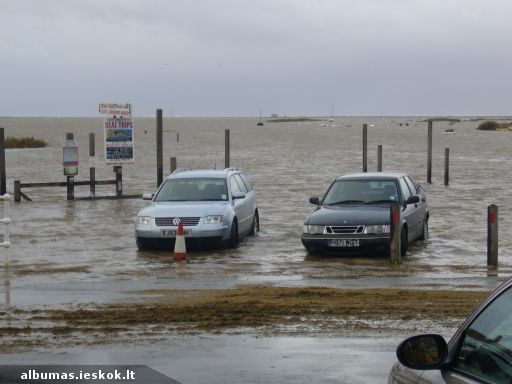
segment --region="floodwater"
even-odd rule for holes
[[[512,132],[488,132],[475,130],[479,123],[468,118],[459,123],[435,122],[433,145],[433,184],[427,184],[427,123],[420,118],[336,118],[334,123],[315,121],[305,122],[269,123],[257,128],[255,118],[164,118],[164,173],[168,173],[170,156],[176,157],[179,168],[224,168],[224,129],[231,129],[231,165],[243,169],[256,189],[262,230],[257,236],[246,238],[236,250],[215,249],[190,252],[187,263],[172,263],[170,251],[138,251],[134,242],[133,221],[139,209],[148,203],[140,199],[83,201],[66,201],[66,188],[40,188],[23,190],[34,201],[11,204],[9,270],[0,275],[5,302],[15,307],[59,306],[71,303],[128,300],[142,289],[211,289],[251,283],[266,283],[285,286],[312,285],[335,287],[388,287],[476,289],[490,290],[512,273],[512,237],[508,236],[508,228],[512,225],[510,182]],[[386,258],[308,257],[299,240],[304,217],[313,207],[308,203],[309,196],[321,196],[336,174],[362,171],[362,123],[368,124],[368,171],[376,170],[378,145],[383,145],[383,169],[409,172],[426,189],[431,213],[429,242],[411,246],[401,266],[391,266]],[[104,165],[102,118],[0,118],[6,136],[42,138],[50,144],[48,148],[6,150],[8,191],[12,193],[14,179],[23,182],[64,181],[62,166],[62,148],[67,132],[72,132],[80,147],[80,173],[74,180],[87,180],[89,164],[88,135],[93,131],[96,136],[96,175],[98,180],[114,179],[112,167]],[[308,364],[308,354],[289,353],[301,363],[264,368],[251,364],[269,351],[287,356],[280,348],[292,344],[291,349],[312,348],[318,362],[332,348],[336,348],[335,358],[355,362],[341,377],[337,359],[330,359],[307,366],[320,375],[335,374],[314,382],[333,382],[344,376],[346,382],[386,382],[382,380],[354,380],[361,372],[360,359],[384,361],[377,371],[368,371],[368,378],[385,375],[394,359],[393,352],[397,339],[395,335],[378,341],[377,349],[370,342],[343,338],[319,341],[303,338],[251,339],[245,370],[250,382],[291,382],[296,365]],[[156,124],[154,118],[137,118],[135,122],[135,165],[123,167],[124,194],[140,194],[156,190]],[[489,271],[486,266],[487,208],[489,204],[499,205],[499,269]],[[180,345],[192,359],[216,366],[217,372],[238,353],[238,339],[234,339],[212,359],[199,350],[204,346],[197,340]],[[127,357],[159,369],[170,365],[150,346]],[[178,360],[191,369],[177,378],[169,369],[161,371],[185,382],[202,382],[195,364]],[[444,148],[450,148],[450,186],[443,186]],[[66,351],[65,355],[76,361],[87,355],[87,351]],[[97,187],[97,195],[115,195],[114,186]],[[88,187],[75,187],[75,197],[89,196]],[[244,376],[226,375],[219,382],[235,382]],[[206,341],[206,351],[213,350],[220,339]],[[456,129],[455,133],[445,133],[446,128]],[[26,360],[31,354],[17,356]],[[341,348],[344,343],[354,348]]]

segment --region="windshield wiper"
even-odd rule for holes
[[[365,202],[364,204],[375,204],[388,203],[392,203],[397,202],[396,200],[386,199],[380,199],[382,200],[377,200]]]
[[[332,203],[326,205],[331,206],[336,205],[349,204],[357,204],[364,203],[364,201],[360,200],[342,200]]]

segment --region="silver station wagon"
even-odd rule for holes
[[[161,185],[155,194],[144,194],[143,199],[151,200],[151,204],[140,211],[135,221],[136,242],[139,249],[157,247],[170,247],[174,241],[179,223],[183,224],[185,237],[187,244],[195,242],[200,245],[207,244],[223,244],[229,247],[236,247],[242,235],[253,234],[259,230],[259,216],[255,192],[248,179],[240,170],[230,168],[223,170],[197,170],[177,171],[170,175]]]

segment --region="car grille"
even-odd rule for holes
[[[173,222],[176,217],[157,217],[156,219],[155,217],[155,222],[156,226],[176,226]],[[181,218],[177,218],[183,223],[183,226],[195,226],[199,223],[200,219],[200,217],[179,217]]]
[[[364,231],[364,227],[365,226],[362,225],[358,226],[326,226],[326,233],[333,234],[362,234]]]

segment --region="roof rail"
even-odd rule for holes
[[[230,171],[240,171],[240,169],[233,167],[228,167],[230,168],[225,168],[224,172],[226,173]]]

